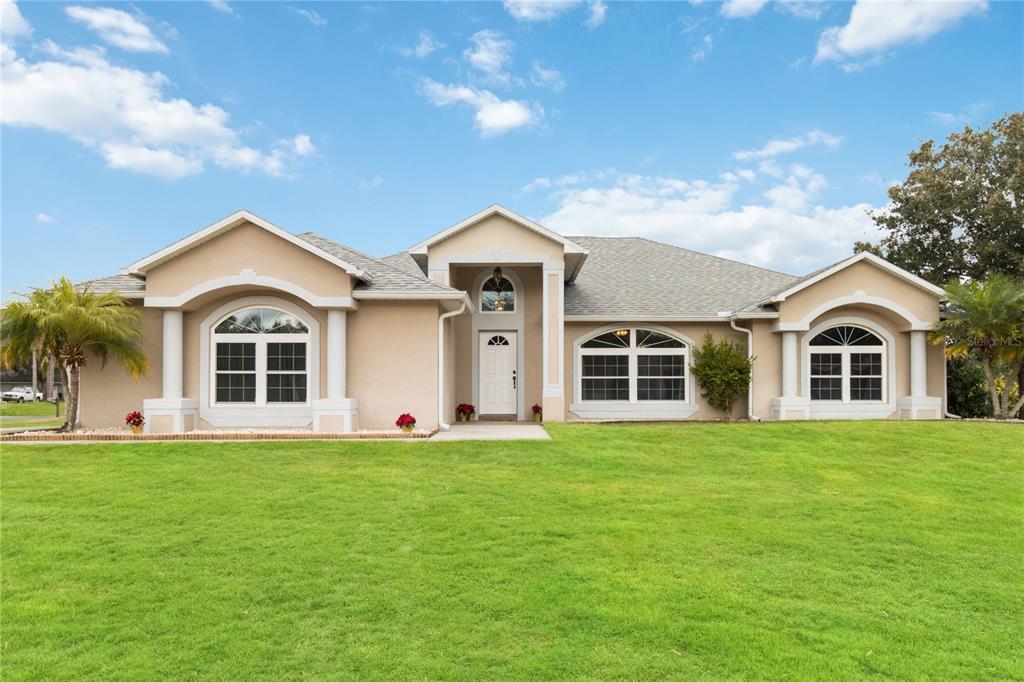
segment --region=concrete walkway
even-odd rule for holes
[[[533,423],[503,422],[475,422],[453,423],[449,431],[440,431],[430,438],[431,441],[491,440],[546,440],[551,438],[541,424]]]

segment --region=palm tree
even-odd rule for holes
[[[932,342],[938,344],[945,343],[947,357],[975,356],[981,361],[992,402],[994,418],[1001,419],[1016,414],[1024,405],[1024,394],[1013,407],[1009,404],[1014,383],[1024,367],[1024,286],[1001,274],[994,274],[985,280],[962,283],[957,281],[950,282],[945,288],[950,306],[946,317],[935,325],[931,336]]]
[[[45,355],[53,355],[65,369],[68,378],[66,418],[63,430],[74,430],[77,421],[80,372],[90,354],[96,355],[104,366],[111,355],[136,378],[148,371],[148,361],[140,348],[142,337],[139,311],[127,303],[124,298],[115,292],[95,293],[86,288],[77,288],[67,277],[62,277],[46,289],[37,288],[4,306],[0,320],[0,362],[7,367],[27,360],[35,349]]]

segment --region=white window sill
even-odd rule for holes
[[[586,401],[571,404],[569,410],[578,417],[586,419],[626,419],[641,420],[664,419],[671,420],[686,419],[698,411],[697,405],[687,402],[663,401],[649,401],[633,403],[613,401]]]

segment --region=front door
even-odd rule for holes
[[[518,386],[517,365],[517,337],[516,332],[497,331],[480,332],[479,342],[480,366],[480,414],[485,415],[517,415],[517,390]]]

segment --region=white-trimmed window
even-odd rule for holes
[[[481,285],[480,298],[480,308],[483,313],[515,313],[516,302],[516,291],[515,286],[510,279],[501,275],[500,268],[497,267],[495,276],[487,278]]]
[[[582,403],[595,402],[616,402],[625,404],[682,403],[689,401],[687,383],[688,347],[683,341],[660,331],[643,328],[622,328],[601,333],[581,343],[579,347],[579,399]]]
[[[809,342],[809,365],[810,399],[817,402],[886,402],[886,355],[885,343],[873,332],[855,325],[837,325],[815,335]]]
[[[309,369],[310,335],[308,327],[294,315],[285,311],[268,307],[253,307],[234,312],[214,325],[211,336],[211,365],[212,405],[247,405],[262,406],[280,404],[309,404],[311,400]]]

